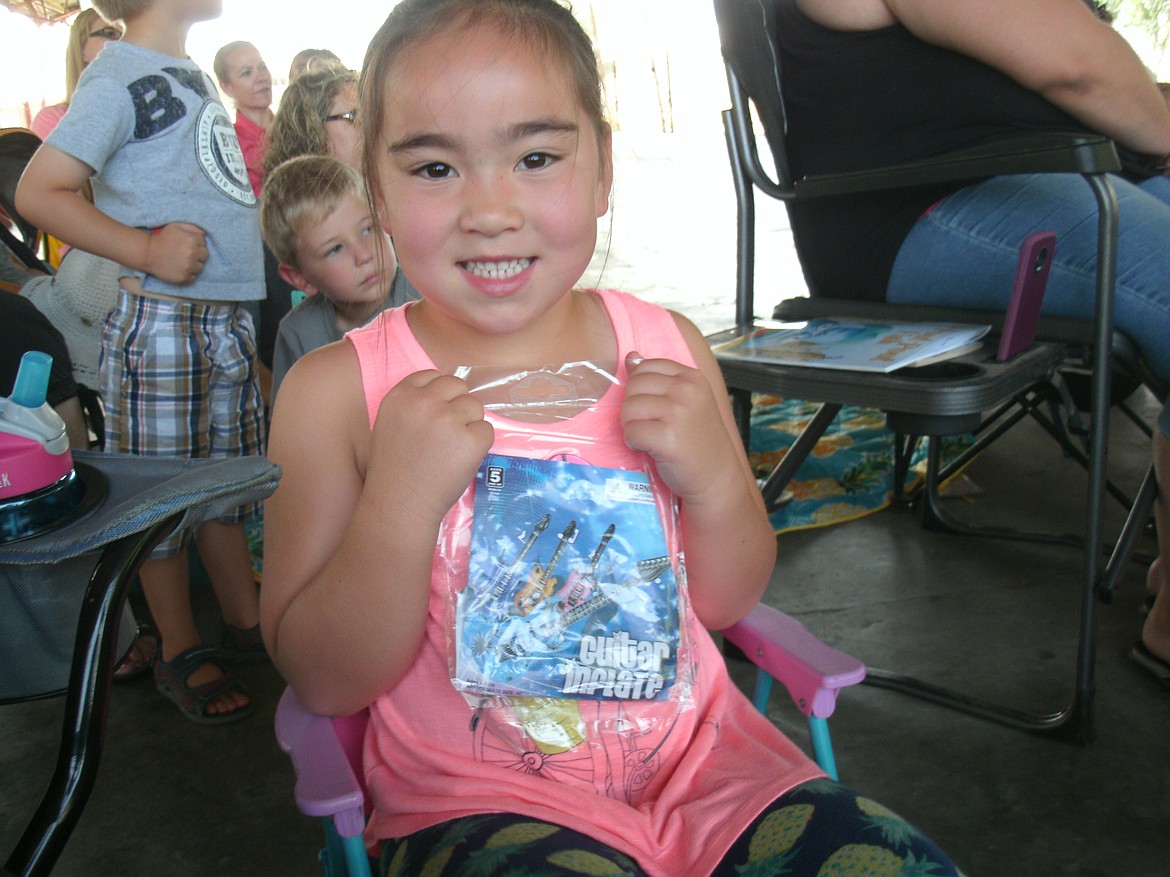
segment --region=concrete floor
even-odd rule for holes
[[[1137,608],[1144,594],[1145,564],[1130,563],[1112,605],[1097,606],[1096,739],[1087,748],[1007,728],[890,691],[862,685],[843,693],[832,723],[842,779],[874,796],[924,829],[971,875],[1092,875],[1096,877],[1165,877],[1170,874],[1170,840],[1165,833],[1170,804],[1170,693],[1126,656],[1142,624]],[[780,536],[780,561],[766,600],[793,614],[827,641],[862,658],[869,666],[910,675],[1030,712],[1055,713],[1071,703],[1082,570],[1081,552],[1067,548],[923,532],[913,515],[886,511],[843,526]],[[957,517],[1073,533],[1081,526],[1085,479],[1078,466],[1063,460],[1030,423],[984,453],[967,472],[984,492],[972,498],[947,500]],[[1111,441],[1111,470],[1121,485],[1133,490],[1148,464],[1148,443],[1131,425],[1117,423]],[[1122,524],[1123,510],[1108,505],[1110,534]],[[1153,538],[1146,538],[1138,551],[1155,551]]]
[[[1098,607],[1096,740],[1086,747],[1023,733],[886,690],[863,685],[844,692],[832,724],[842,779],[907,817],[942,844],[971,877],[1047,877],[1051,875],[1170,876],[1170,694],[1125,656],[1139,629],[1144,567],[1132,564],[1112,605]],[[1081,558],[1073,549],[924,532],[911,514],[883,511],[849,524],[779,536],[780,559],[766,599],[794,615],[826,640],[879,668],[907,673],[1029,710],[1057,711],[1068,702],[1072,681]],[[144,680],[115,689],[108,722],[107,744],[95,790],[56,870],[59,874],[240,875],[314,875],[318,827],[292,807],[292,771],[274,743],[270,722],[282,685],[271,666],[243,669],[258,710],[249,720],[212,729],[187,722]],[[1034,426],[1024,425],[979,458],[967,472],[982,493],[948,502],[958,516],[1073,531],[1079,527],[1085,479]],[[61,700],[0,707],[0,858],[6,858],[42,793],[52,768],[60,730]],[[1119,483],[1132,490],[1147,463],[1147,441],[1118,417],[1110,465]],[[774,695],[770,712],[795,739],[806,740],[799,716]],[[1119,507],[1110,505],[1109,531],[1120,525]],[[206,591],[197,595],[211,619]]]

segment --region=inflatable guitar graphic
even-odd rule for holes
[[[510,565],[506,568],[501,564],[499,565],[497,575],[489,584],[491,601],[496,601],[510,588],[524,560],[540,536],[548,526],[551,520],[551,515],[547,513],[534,524],[523,546]]]
[[[589,560],[590,566],[588,571],[584,573],[577,571],[571,573],[564,587],[555,595],[558,601],[558,605],[562,612],[575,608],[590,597],[594,586],[597,582],[596,573],[601,557],[616,528],[614,524],[610,524],[603,534],[600,541]]]
[[[516,611],[520,616],[527,615],[550,596],[558,581],[551,575],[566,547],[576,539],[577,531],[577,522],[573,519],[558,536],[559,543],[547,565],[542,568],[540,564],[536,564],[529,577],[528,581],[517,594],[515,600]]]
[[[499,661],[528,658],[557,651],[563,640],[566,629],[612,602],[618,593],[627,588],[656,579],[671,566],[669,555],[638,561],[636,573],[609,589],[603,591],[598,583],[598,594],[576,607],[562,611],[557,600],[548,600],[535,608],[528,617],[513,618],[501,633],[496,656]]]

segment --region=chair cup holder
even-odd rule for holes
[[[921,367],[906,366],[893,373],[899,377],[925,381],[955,381],[968,380],[984,373],[984,367],[975,363],[955,360],[932,363]]]

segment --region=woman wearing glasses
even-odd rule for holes
[[[87,8],[78,14],[71,28],[66,50],[66,96],[64,102],[42,108],[31,122],[31,129],[42,141],[54,129],[67,110],[83,69],[94,59],[107,42],[119,40],[122,34],[121,28],[105,21],[94,8]]]
[[[339,64],[302,75],[291,82],[283,94],[277,111],[266,133],[266,144],[261,160],[261,175],[267,174],[288,159],[304,155],[330,155],[359,170],[359,142],[356,123],[356,105],[357,73]],[[279,275],[277,263],[269,248],[265,245],[266,298],[260,304],[257,317],[258,349],[262,365],[262,391],[266,400],[270,400],[277,331],[280,321],[302,297]]]
[[[266,173],[272,173],[280,164],[297,157],[312,155],[330,155],[361,173],[360,119],[357,114],[357,73],[340,66],[331,67],[303,74],[290,84],[283,96],[274,122],[269,132],[268,148],[264,160]],[[285,373],[300,356],[315,348],[340,339],[336,314],[326,295],[316,295],[300,301],[280,322],[274,348],[272,369],[274,385],[278,387]],[[383,307],[394,307],[419,298],[418,293],[399,269]],[[287,285],[275,270],[266,271],[270,302],[279,299],[275,283]],[[304,295],[294,291],[296,300]]]
[[[290,84],[284,94],[269,133],[267,148],[263,162],[266,171],[270,171],[288,159],[305,155],[330,155],[359,170],[359,139],[356,110],[358,73],[341,66],[330,66],[325,69],[303,74]]]

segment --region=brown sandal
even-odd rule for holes
[[[259,623],[251,628],[245,629],[238,628],[231,625],[225,625],[225,629],[220,642],[220,650],[224,659],[234,665],[262,663],[268,661],[269,657],[262,638]]]
[[[150,671],[154,663],[159,647],[158,639],[148,628],[140,627],[128,652],[115,669],[112,676],[114,683],[124,683],[140,678]]]

